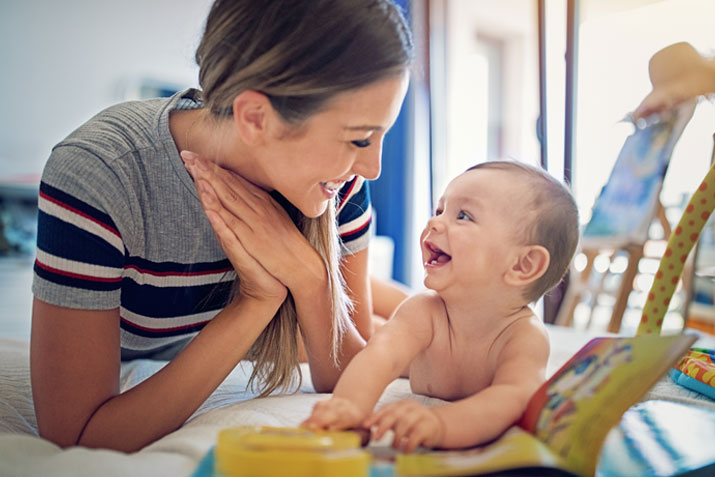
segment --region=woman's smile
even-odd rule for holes
[[[327,199],[331,199],[336,196],[338,192],[348,181],[352,180],[353,176],[346,181],[344,180],[338,180],[323,182],[320,183],[321,188]]]

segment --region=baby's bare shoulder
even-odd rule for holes
[[[399,306],[399,311],[404,314],[408,314],[411,316],[419,315],[418,316],[430,317],[440,313],[445,313],[445,305],[442,299],[438,294],[431,290],[426,290],[410,296]]]
[[[549,339],[547,329],[537,316],[521,319],[513,323],[500,338],[489,357],[490,362],[495,363],[494,383],[516,385],[525,390],[526,395],[530,395],[544,380],[550,352]]]
[[[548,332],[543,322],[533,312],[529,311],[525,316],[521,317],[510,324],[498,338],[492,347],[493,351],[504,357],[504,355],[531,355],[536,359],[540,358],[547,359],[550,349]]]
[[[390,320],[379,331],[388,330],[389,334],[383,333],[376,333],[375,338],[379,334],[388,337],[411,335],[416,339],[427,343],[431,342],[434,333],[436,318],[439,316],[440,310],[444,310],[444,304],[439,296],[430,291],[424,291],[410,296],[401,303]]]

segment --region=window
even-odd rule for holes
[[[536,124],[539,113],[538,47],[537,34],[536,1],[530,0],[442,0],[430,2],[430,16],[433,41],[431,51],[433,158],[433,201],[437,200],[450,180],[470,166],[488,160],[511,158],[536,164],[540,161],[539,143],[536,134]]]

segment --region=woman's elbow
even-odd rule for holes
[[[312,381],[313,387],[316,393],[332,393],[335,387],[337,380],[333,380],[321,379],[317,377],[312,377]]]
[[[65,427],[63,430],[62,426],[53,426],[43,425],[38,420],[38,433],[40,437],[64,449],[78,445],[79,433],[68,431]]]

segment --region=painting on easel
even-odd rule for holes
[[[647,240],[649,228],[657,212],[660,192],[674,146],[694,111],[694,103],[688,103],[669,116],[642,127],[636,127],[635,131],[626,139],[607,182],[602,189],[593,206],[591,219],[586,225],[582,234],[582,244],[584,248],[619,247],[630,244],[643,244]]]

